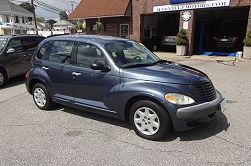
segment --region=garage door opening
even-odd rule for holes
[[[243,50],[243,41],[245,37],[246,33],[248,19],[249,7],[242,7],[240,8],[222,9],[202,11],[196,11],[195,35],[194,52],[195,54],[214,55],[224,55],[228,56],[235,55],[235,52]]]
[[[157,51],[174,52],[176,51],[176,36],[179,30],[179,12],[174,12],[176,13],[166,13],[147,15],[142,15],[141,18],[141,38],[145,46],[151,50]]]

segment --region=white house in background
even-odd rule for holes
[[[35,31],[35,29],[33,13],[32,13],[13,3],[8,0],[0,0],[0,35],[20,34],[27,34],[28,29],[29,30],[31,30]]]
[[[58,21],[57,23],[53,24],[53,27],[54,31],[60,31],[66,33],[70,33],[70,30],[76,27],[75,26],[75,25],[69,22],[70,21],[63,20]]]

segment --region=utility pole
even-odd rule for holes
[[[76,2],[72,0],[66,0],[71,3],[72,11],[73,13],[74,8],[74,4],[76,4]]]
[[[31,4],[33,8],[33,14],[35,26],[35,30],[37,35],[38,35],[37,24],[36,16],[35,11],[35,9],[34,0],[31,0]]]

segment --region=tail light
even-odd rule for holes
[[[25,80],[28,80],[30,72],[29,70],[25,75]]]

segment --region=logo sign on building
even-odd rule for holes
[[[186,11],[183,13],[182,14],[183,21],[189,21],[190,20],[192,16],[190,12],[188,11]]]
[[[230,0],[210,0],[208,1],[198,1],[189,3],[185,3],[169,5],[160,6],[156,6],[153,8],[153,12],[164,12],[173,11],[188,10],[199,9],[208,8],[225,7],[230,5]]]

